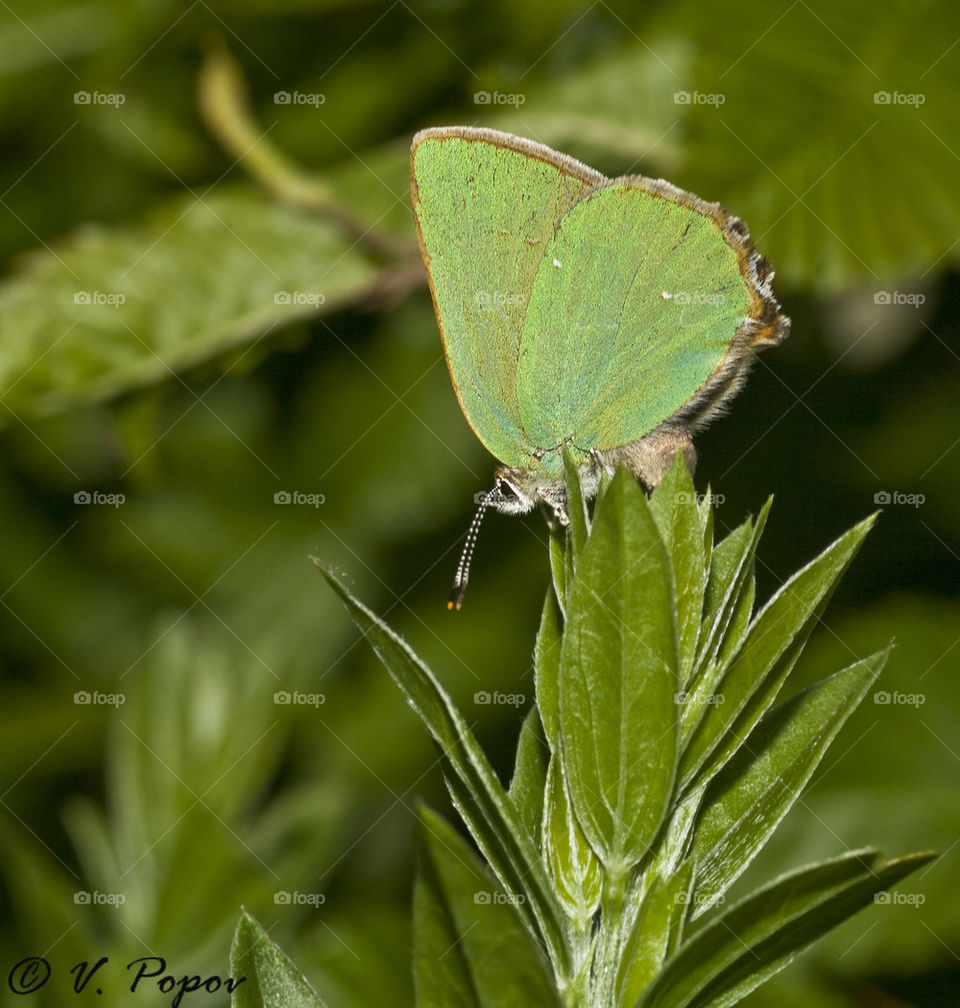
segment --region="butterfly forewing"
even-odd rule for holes
[[[502,462],[516,467],[530,464],[530,446],[521,429],[517,369],[520,339],[535,277],[558,220],[589,191],[605,179],[597,172],[539,145],[484,129],[426,130],[415,137],[411,158],[413,198],[418,230],[451,375],[465,415],[482,442]]]

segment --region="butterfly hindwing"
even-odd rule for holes
[[[719,368],[752,306],[750,282],[742,276],[738,256],[719,225],[724,216],[714,204],[689,205],[680,190],[639,177],[615,180],[589,194],[563,217],[536,277],[522,336],[517,386],[522,428],[535,445],[550,446],[568,437],[581,452],[618,447],[638,439],[677,412]]]

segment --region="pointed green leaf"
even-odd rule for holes
[[[716,663],[712,663],[702,670],[692,688],[688,690],[682,690],[677,694],[680,716],[680,731],[682,746],[687,744],[689,739],[706,714],[710,705],[724,702],[724,697],[714,692],[723,670]]]
[[[519,737],[514,771],[508,794],[535,843],[539,843],[549,750],[544,738],[538,710],[534,705],[525,717]]]
[[[854,852],[783,875],[725,911],[685,942],[644,995],[636,1003],[635,1008],[725,1008],[740,1001],[746,994],[788,964],[796,954],[820,936],[873,901],[875,896],[935,856],[926,852],[888,861],[871,849]]]
[[[694,827],[705,789],[699,789],[688,793],[678,802],[673,805],[671,816],[658,841],[656,855],[651,868],[666,876],[676,871],[688,855]]]
[[[566,507],[569,524],[570,539],[573,552],[574,567],[587,540],[589,524],[585,501],[582,494],[577,463],[569,447],[565,445],[563,449],[563,460],[567,500]]]
[[[479,998],[473,986],[470,968],[455,920],[449,906],[440,877],[428,853],[423,851],[414,889],[413,958],[413,973],[417,1005],[432,1008],[480,1008]]]
[[[754,570],[755,559],[751,558],[745,577],[736,595],[736,601],[720,642],[719,652],[714,660],[700,667],[696,677],[687,690],[682,691],[681,722],[681,746],[686,747],[690,738],[711,705],[723,702],[725,698],[718,691],[718,685],[734,652],[739,649],[752,616],[755,599],[756,585]]]
[[[744,572],[744,576],[738,589],[730,616],[719,642],[720,646],[716,658],[716,666],[722,670],[727,667],[732,656],[741,644],[753,614],[756,594],[755,557],[751,556]]]
[[[691,857],[697,865],[697,896],[693,917],[707,911],[745,869],[798,798],[837,733],[879,675],[888,657],[890,647],[827,678],[773,709],[764,716],[736,755],[711,782],[695,832]]]
[[[572,553],[569,546],[569,530],[558,522],[551,522],[549,530],[549,557],[554,591],[561,612],[565,617],[567,593],[572,577]]]
[[[618,1004],[623,1008],[631,1008],[657,975],[664,961],[671,952],[674,937],[679,931],[685,912],[692,882],[693,864],[688,861],[683,867],[669,875],[655,873],[643,897],[639,910],[626,940],[618,972],[617,990]]]
[[[708,707],[683,754],[681,765],[682,787],[697,777],[704,781],[717,772],[747,736],[760,716],[768,709],[817,622],[835,586],[855,555],[875,519],[872,515],[849,530],[786,582],[767,603],[749,626],[740,648],[732,658],[715,691],[724,701]]]
[[[600,901],[603,879],[602,869],[574,814],[563,778],[559,757],[555,753],[549,764],[543,812],[543,852],[554,887],[573,925],[574,932],[582,934],[589,932],[589,923]]]
[[[266,932],[246,911],[242,911],[233,939],[230,960],[232,978],[237,985],[232,993],[231,1008],[326,1008],[325,1004],[291,961],[269,938]]]
[[[517,912],[521,916],[532,935],[543,938],[539,922],[533,913],[533,903],[537,894],[527,900],[528,881],[519,876],[516,867],[522,856],[518,853],[515,838],[495,836],[497,825],[491,818],[481,797],[452,767],[441,752],[442,773],[453,805],[498,879],[516,902]],[[555,939],[566,949],[565,938],[562,928],[562,910],[547,880],[546,873],[538,864],[532,882],[536,885],[544,887],[543,897],[556,906],[557,925],[554,932]]]
[[[680,683],[688,682],[695,666],[704,602],[706,560],[704,550],[703,527],[694,486],[681,452],[651,495],[650,508],[673,566],[680,660]]]
[[[545,734],[553,751],[557,750],[560,727],[559,716],[560,664],[563,622],[554,592],[548,590],[545,600],[539,629],[535,644],[534,657],[536,700]]]
[[[702,530],[702,537],[704,546],[705,576],[708,576],[710,571],[713,546],[714,524],[714,508],[715,500],[712,491],[708,483],[707,491],[698,501],[698,509],[700,514]]]
[[[571,592],[561,654],[560,687],[560,723],[565,776],[576,814],[589,841],[615,878],[643,857],[657,832],[672,794],[677,750],[677,646],[673,607],[671,566],[644,494],[627,471],[621,468],[596,509],[591,534],[580,558]]]
[[[693,879],[693,861],[687,858],[695,820],[703,795],[704,788],[690,793],[673,807],[670,820],[660,834],[655,855],[645,868],[642,877],[635,882],[633,896],[629,899],[622,927],[624,934],[616,981],[619,1001],[623,1006],[631,1006],[659,969],[660,964],[676,950],[686,918]],[[629,916],[631,902],[637,904],[632,921]],[[648,915],[645,923],[638,920],[637,914]]]
[[[701,661],[708,660],[710,652],[715,652],[718,641],[722,633],[722,622],[731,605],[736,588],[736,580],[750,556],[750,549],[756,538],[756,523],[748,518],[713,547],[705,594],[705,602],[703,618],[703,633],[701,641]]]
[[[499,889],[493,876],[459,835],[445,820],[428,809],[421,809],[421,835],[424,852],[417,889],[417,918],[415,924],[415,978],[418,1004],[428,1008],[458,1008],[462,1005],[490,1008],[559,1007],[559,999],[541,948],[527,931],[511,899]],[[452,956],[456,965],[445,961]]]
[[[744,581],[752,567],[757,545],[764,529],[772,502],[772,496],[766,502],[754,522],[748,520],[739,526],[712,550],[706,593],[697,667],[702,668],[716,657],[727,634],[728,628],[742,591]]]
[[[337,577],[315,559],[315,564],[346,605],[354,621],[439,746],[449,787],[477,844],[531,926],[542,939],[558,971],[563,975],[569,966],[569,955],[562,923],[562,912],[549,884],[539,852],[515,807],[510,801],[470,729],[428,667],[414,653],[407,644],[349,592]]]

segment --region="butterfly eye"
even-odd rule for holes
[[[511,501],[518,501],[522,498],[514,485],[502,477],[497,484],[497,489],[504,499]]]

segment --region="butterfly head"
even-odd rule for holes
[[[500,467],[495,474],[494,486],[481,497],[477,510],[470,524],[448,601],[448,609],[460,609],[465,595],[471,564],[483,517],[489,508],[511,515],[527,513],[539,505],[545,506],[551,517],[566,526],[566,495],[562,481],[544,483],[529,472],[511,467]]]

